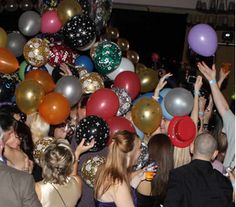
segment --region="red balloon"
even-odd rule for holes
[[[40,104],[39,109],[39,113],[44,119],[47,123],[54,125],[59,124],[65,121],[68,116],[69,116],[70,112],[70,105],[68,100],[62,95],[58,93],[54,92],[48,94],[43,98],[43,102]]]
[[[114,81],[114,87],[122,88],[126,90],[130,96],[132,100],[134,100],[136,96],[140,93],[141,87],[141,85],[140,80],[138,76],[135,72],[129,71],[124,71],[117,75]]]
[[[86,106],[86,114],[87,116],[91,115],[95,115],[100,117],[106,120],[106,119],[116,115],[119,108],[119,99],[117,95],[111,89],[105,88],[101,88],[103,89],[99,89],[92,94],[89,99]]]
[[[119,117],[115,116],[110,118],[107,120],[107,123],[109,127],[109,137],[108,146],[111,143],[112,139],[112,138],[116,132],[123,130],[126,130],[131,132],[135,132],[135,129],[132,123],[127,119],[123,117]]]
[[[67,47],[59,42],[55,43],[53,43],[50,47],[49,64],[54,67],[58,66],[62,63],[67,63],[72,64],[74,60],[73,53],[73,51],[68,47]]]

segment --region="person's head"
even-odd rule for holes
[[[154,161],[157,162],[158,168],[158,172],[157,174],[152,181],[152,195],[158,195],[159,198],[160,196],[160,199],[164,199],[166,193],[168,180],[169,176],[169,172],[173,169],[173,146],[168,136],[164,134],[157,134],[153,136],[152,136],[148,144],[149,155],[149,159]]]
[[[95,194],[97,198],[98,193],[102,195],[104,193],[108,190],[110,186],[114,185],[116,183],[120,183],[124,182],[129,183],[129,172],[131,171],[132,167],[136,162],[139,155],[140,151],[141,142],[135,133],[132,133],[128,131],[119,131],[112,137],[112,142],[109,146],[109,150],[105,164],[100,168],[100,173],[97,174],[97,178],[95,181]],[[104,182],[104,177],[107,177],[106,182]],[[100,188],[103,188],[100,193]]]
[[[16,129],[16,133],[21,142],[20,144],[20,148],[25,152],[30,159],[33,160],[33,152],[34,146],[32,138],[32,135],[30,129],[25,123],[19,122],[18,123]]]
[[[174,157],[173,155],[174,161],[174,168],[176,168],[184,165],[190,163],[188,162],[192,162],[191,161],[190,146],[188,146],[184,148],[182,148],[174,146]]]
[[[68,176],[71,174],[75,160],[75,156],[70,146],[66,140],[64,139],[57,139],[48,146],[45,150],[41,158],[40,163],[41,166],[43,170],[42,177],[43,175],[44,182],[50,182],[56,184],[60,184],[60,185],[65,183]]]
[[[35,143],[40,139],[44,137],[48,136],[50,125],[42,119],[38,113],[36,113],[29,115],[27,118],[28,125],[30,128],[32,134],[33,142]]]
[[[78,104],[78,114],[79,120],[83,119],[86,115],[86,107],[88,100],[90,96],[89,94],[84,94],[86,95],[82,95]]]
[[[66,138],[67,132],[67,127],[69,126],[66,126],[66,123],[60,123],[62,124],[55,125],[51,125],[50,128],[49,132],[49,136],[51,136],[57,139],[61,138],[64,139]]]
[[[170,123],[170,121],[164,118],[162,118],[160,128],[160,132],[163,134],[167,134],[169,125]]]
[[[228,143],[226,134],[222,132],[216,137],[217,142],[217,146],[218,146],[217,150],[218,150],[217,160],[221,161],[222,162],[223,162],[225,157],[226,151],[228,147]]]
[[[209,133],[206,132],[206,133],[199,134],[196,138],[194,142],[191,146],[191,151],[193,154],[193,159],[199,159],[208,161],[213,160],[214,160],[218,153],[217,146],[217,142],[215,138]]]

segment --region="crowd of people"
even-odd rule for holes
[[[1,178],[0,193],[0,206],[63,207],[71,207],[75,206],[84,207],[156,207],[161,206],[170,207],[174,206],[185,207],[210,206],[229,207],[234,205],[234,190],[235,176],[234,172],[235,158],[235,117],[230,108],[220,89],[222,83],[229,73],[220,73],[220,81],[216,82],[216,69],[214,65],[210,68],[203,62],[199,62],[197,66],[202,75],[208,80],[211,91],[208,101],[199,92],[202,86],[202,76],[198,76],[194,85],[194,104],[190,116],[176,117],[170,120],[162,118],[160,126],[152,134],[146,135],[142,138],[136,133],[125,130],[116,132],[111,139],[109,145],[96,152],[91,150],[97,142],[93,139],[88,143],[85,137],[77,144],[75,134],[76,126],[86,115],[86,105],[89,99],[89,95],[83,95],[80,100],[72,110],[67,122],[56,125],[50,125],[37,113],[28,115],[26,120],[22,120],[17,111],[13,110],[14,106],[1,106],[0,111],[0,174]],[[93,188],[89,187],[83,180],[81,174],[82,164],[86,159],[96,155],[101,155],[105,157],[105,162],[99,166],[95,177]],[[147,164],[137,171],[133,169],[141,154],[142,141],[148,145],[149,162],[155,162],[153,179],[146,179]],[[171,74],[167,73],[161,77],[152,98],[158,99],[160,91],[164,88]],[[124,116],[132,121],[129,110]],[[62,69],[65,73],[70,69],[63,64]]]

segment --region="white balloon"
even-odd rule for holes
[[[121,63],[120,64],[117,69],[112,72],[108,74],[107,75],[108,78],[112,80],[115,80],[116,76],[120,73],[126,71],[128,71],[135,72],[135,68],[132,62],[127,58],[122,57]]]

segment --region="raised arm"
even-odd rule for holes
[[[229,106],[226,100],[220,90],[218,85],[216,81],[216,71],[215,66],[214,64],[211,70],[204,62],[199,62],[197,65],[199,69],[209,82],[211,88],[213,99],[217,109],[221,116],[222,117],[223,117],[224,113],[229,110]]]

